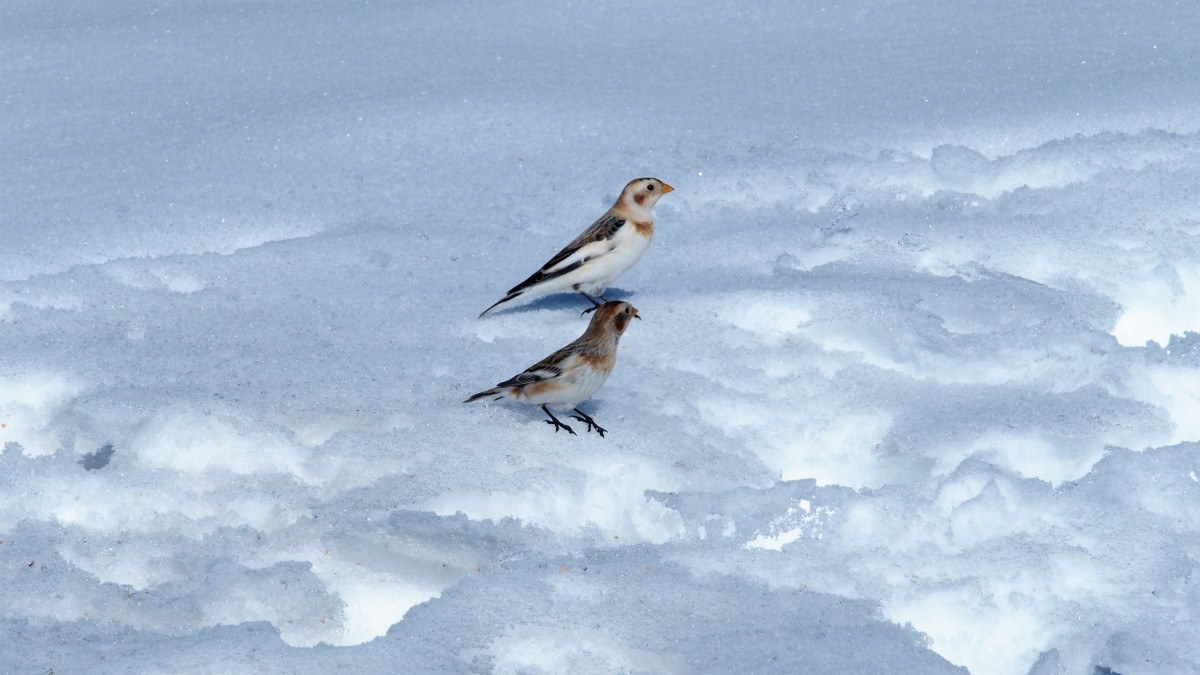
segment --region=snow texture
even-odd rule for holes
[[[417,2],[7,0],[0,7],[0,673],[492,672],[497,673],[1200,673],[1200,177],[1200,4],[1168,1],[743,3]],[[583,331],[582,298],[560,294],[474,318],[607,208],[628,179],[655,175],[677,188],[658,204],[655,244],[610,294],[639,308],[607,385],[583,407],[609,435],[554,433],[530,407],[458,402],[532,364]]]

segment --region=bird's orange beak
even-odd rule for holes
[[[664,194],[674,191],[673,187],[667,184],[663,183],[662,186],[661,193]]]

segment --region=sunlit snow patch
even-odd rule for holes
[[[409,416],[402,413],[396,413],[388,415],[372,414],[359,410],[349,413],[326,411],[308,411],[277,416],[277,421],[291,431],[295,441],[308,448],[314,448],[325,443],[337,433],[351,431],[384,434],[400,429],[411,428],[413,423]]]
[[[312,571],[343,604],[341,619],[316,630],[289,635],[285,629],[284,638],[291,644],[308,647],[320,642],[341,646],[361,644],[385,634],[390,626],[400,621],[411,607],[435,597],[474,567],[476,561],[441,551],[436,555],[420,548],[405,550],[403,540],[375,542],[351,539],[338,545],[317,549],[295,550],[282,557],[309,561]]]
[[[799,334],[800,326],[811,320],[811,312],[816,304],[806,298],[794,295],[788,296],[778,295],[746,294],[723,297],[718,309],[718,317],[728,323],[753,334],[765,344],[775,346]]]
[[[307,483],[321,482],[321,478],[310,471],[307,465],[309,451],[286,439],[282,434],[264,429],[256,429],[231,418],[221,418],[192,411],[183,410],[162,413],[148,421],[133,440],[130,449],[145,466],[191,473],[226,471],[236,474],[277,473],[290,475],[299,481]]]
[[[720,429],[731,437],[746,439],[748,446],[780,480],[815,478],[822,484],[837,484],[855,487],[878,487],[887,481],[888,475],[879,464],[876,451],[892,425],[891,415],[880,411],[847,412],[841,403],[819,395],[806,400],[761,398],[755,401],[721,398],[700,399],[695,403],[704,420]]]
[[[766,533],[758,531],[753,539],[745,544],[745,548],[782,551],[783,547],[804,537],[819,539],[823,536],[822,526],[826,518],[833,514],[836,510],[825,506],[814,508],[808,500],[800,499],[794,505],[790,506],[785,514],[768,523]]]
[[[1173,426],[1173,431],[1169,439],[1161,442],[1173,444],[1179,442],[1200,440],[1200,368],[1178,365],[1148,365],[1133,371],[1127,385],[1131,393],[1138,398],[1161,407],[1168,414]]]
[[[51,421],[64,404],[84,391],[87,387],[79,381],[65,375],[49,372],[40,372],[6,376],[0,376],[0,452],[8,451],[10,444],[19,445],[26,455],[33,457],[51,454],[60,448],[61,441],[51,426]]]
[[[1151,340],[1163,344],[1167,343],[1171,335],[1181,335],[1189,331],[1200,332],[1200,266],[1178,266],[1161,274],[1134,280],[1121,280],[1119,287],[1119,294],[1116,299],[1123,307],[1121,315],[1113,329],[1113,334],[1121,344],[1128,346],[1142,346]]]
[[[940,474],[948,474],[965,459],[972,457],[987,461],[1024,477],[1037,478],[1055,484],[1080,478],[1106,453],[1102,442],[1087,439],[1076,441],[1064,438],[1048,439],[1041,433],[1032,431],[1017,433],[990,430],[965,443],[959,442],[942,447],[930,453],[937,457],[936,471]]]
[[[598,528],[601,533],[617,541],[662,543],[685,533],[678,513],[645,496],[645,490],[676,490],[677,479],[663,473],[659,466],[638,457],[608,453],[604,455],[582,457],[572,463],[581,474],[582,485],[571,479],[560,480],[538,489],[519,492],[502,492],[447,494],[431,500],[425,507],[440,515],[460,513],[477,520],[498,520],[509,517],[568,536],[582,535],[588,528]]]

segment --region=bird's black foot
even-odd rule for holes
[[[571,415],[572,418],[583,422],[587,425],[587,431],[595,431],[603,438],[607,430],[599,426],[592,418],[576,408],[574,409],[575,415]]]
[[[544,421],[545,423],[553,425],[555,428],[555,433],[557,433],[559,429],[563,429],[572,435],[577,435],[571,427],[557,419],[545,406],[541,406],[543,410],[548,416],[550,419]]]
[[[542,420],[546,423],[555,426],[555,433],[557,433],[559,429],[563,429],[572,435],[577,435],[572,428],[568,425],[563,423],[556,419],[551,420]]]
[[[598,296],[603,302],[599,302],[594,298],[580,291],[576,291],[590,302],[591,302],[593,306],[581,312],[581,317],[591,313],[609,301],[602,295]]]

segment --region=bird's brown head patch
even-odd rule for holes
[[[619,205],[623,203],[629,207],[635,206],[641,209],[651,209],[662,195],[675,189],[656,178],[645,178],[639,178],[629,182],[622,191],[621,197],[617,200]]]
[[[622,307],[618,308],[613,319],[615,330],[620,334],[626,330],[631,320],[638,315],[638,310],[628,303],[621,302]]]

